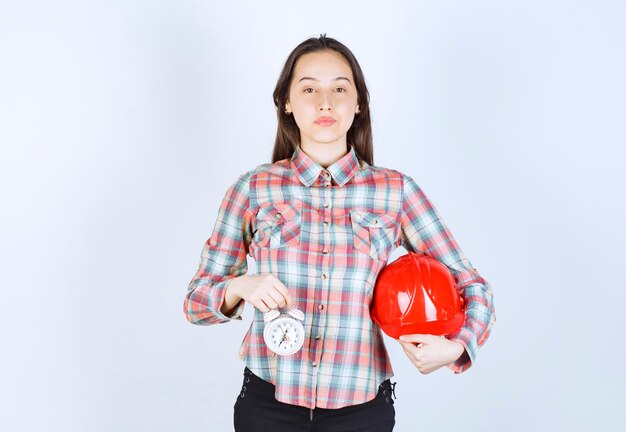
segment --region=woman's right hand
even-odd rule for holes
[[[295,302],[289,289],[276,277],[272,274],[262,274],[258,275],[243,275],[232,279],[229,283],[227,287],[224,303],[222,310],[231,310],[243,299],[264,313],[272,309],[285,308],[291,309],[295,306]]]

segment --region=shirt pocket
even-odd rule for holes
[[[361,253],[367,254],[374,259],[383,260],[387,259],[395,243],[396,222],[394,217],[384,212],[367,212],[351,210],[350,215],[354,248]]]
[[[292,203],[268,203],[261,206],[257,214],[256,219],[257,228],[254,236],[254,240],[260,248],[280,248],[294,246],[299,244],[301,225],[301,203],[294,202]]]

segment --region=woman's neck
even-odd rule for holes
[[[331,144],[322,144],[308,145],[305,143],[301,143],[301,149],[313,160],[324,168],[326,168],[347,154],[348,150],[347,144],[345,143]]]

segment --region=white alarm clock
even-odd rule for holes
[[[302,348],[304,341],[305,333],[303,324],[304,318],[304,313],[296,307],[283,314],[277,310],[271,310],[264,314],[265,327],[264,328],[264,339],[266,344],[270,350],[279,355],[287,356],[295,353]]]

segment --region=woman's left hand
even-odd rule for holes
[[[398,340],[409,359],[422,374],[427,374],[456,361],[464,352],[464,347],[461,343],[448,340],[445,336],[441,336],[418,334],[402,335]]]

